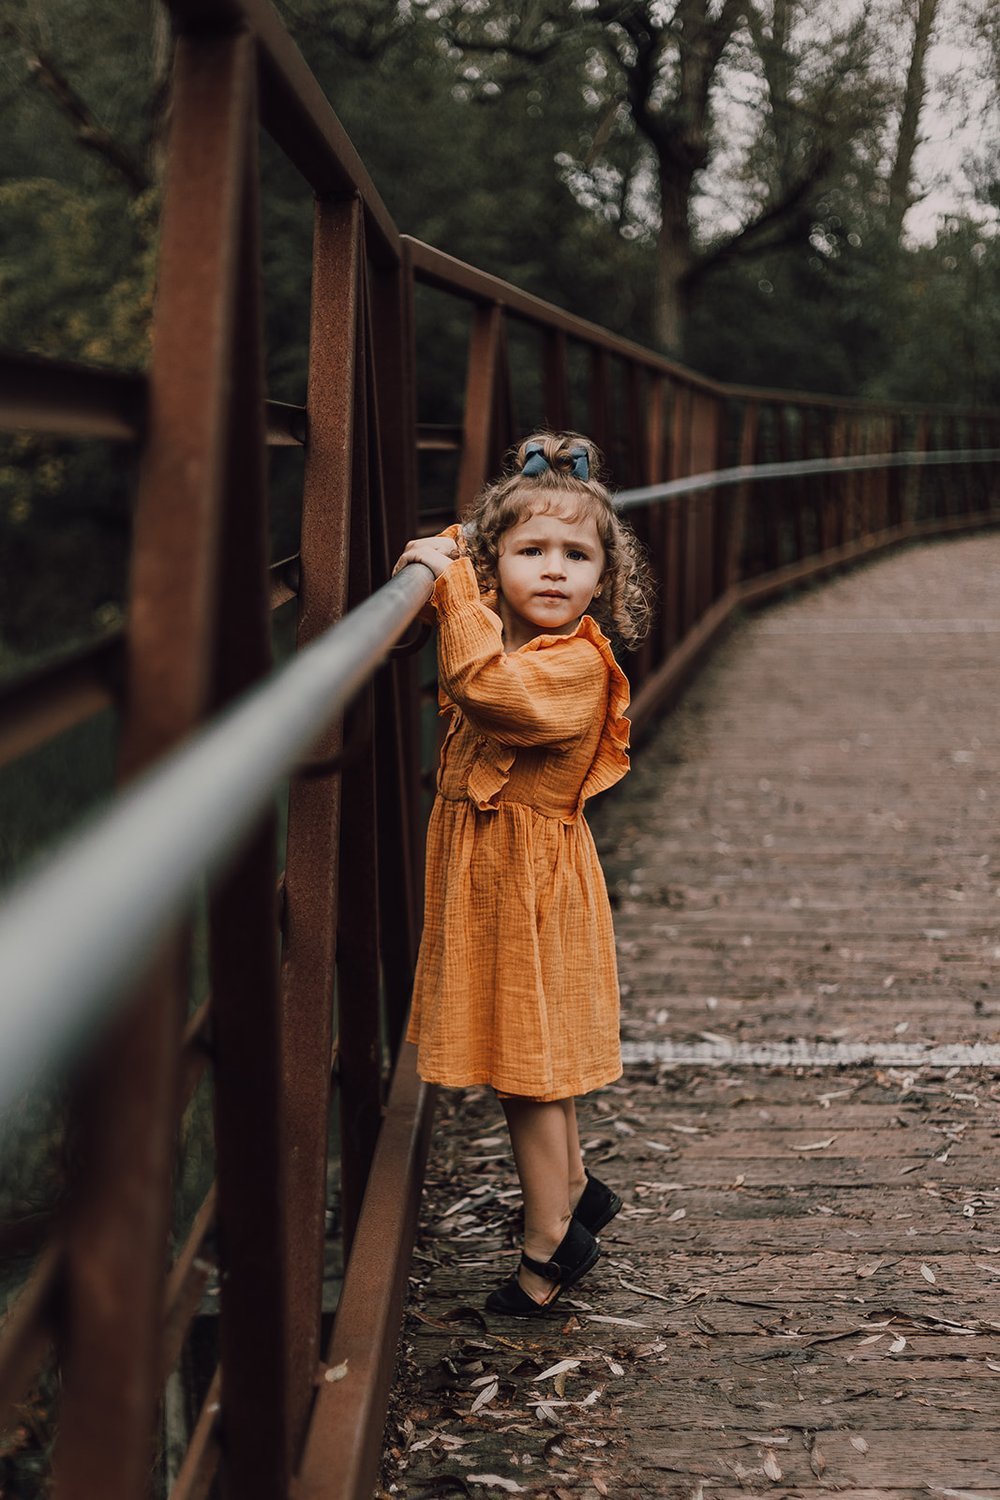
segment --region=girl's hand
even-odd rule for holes
[[[455,540],[448,537],[434,536],[410,540],[394,567],[393,576],[410,563],[422,563],[432,570],[435,577],[441,576],[448,566],[460,556],[460,550]]]

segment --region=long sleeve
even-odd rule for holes
[[[553,745],[579,738],[606,710],[609,673],[600,652],[585,636],[544,636],[511,655],[504,653],[501,622],[481,601],[472,563],[462,557],[450,565],[438,579],[432,598],[439,626],[438,651],[439,675],[443,692],[458,705],[475,729],[512,746]]]

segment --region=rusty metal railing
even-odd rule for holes
[[[898,541],[997,523],[998,414],[872,405],[714,383],[398,233],[318,85],[266,0],[173,0],[176,49],[152,362],[143,378],[10,355],[0,359],[0,425],[127,447],[139,460],[127,626],[13,681],[0,695],[0,765],[12,768],[109,708],[118,715],[118,779],[159,778],[226,729],[215,726],[270,674],[270,618],[294,605],[300,655],[382,583],[404,539],[459,512],[522,431],[542,423],[587,429],[605,449],[614,478],[633,489],[685,479],[668,504],[631,497],[662,591],[655,636],[629,663],[637,728],[659,712],[734,607]],[[266,812],[210,889],[208,982],[191,992],[192,934],[181,924],[69,1082],[76,1172],[0,1333],[0,1396],[16,1402],[54,1352],[62,1388],[53,1475],[67,1500],[127,1500],[146,1492],[163,1387],[183,1365],[193,1406],[179,1460],[156,1459],[175,1500],[207,1494],[217,1479],[224,1495],[358,1497],[371,1492],[433,1103],[401,1041],[419,918],[419,688],[414,657],[399,656],[342,716],[332,699],[309,710],[330,723],[290,782],[285,835]],[[307,405],[303,409],[265,402],[261,363],[256,137],[260,120],[316,198]],[[196,1211],[170,1244],[171,1170],[180,1121],[197,1089],[212,1085],[214,1178]],[[430,406],[418,327],[426,302],[445,296],[466,324],[466,389],[449,412]],[[271,565],[265,549],[267,448],[299,446],[305,457],[300,544],[295,557]],[[325,1217],[333,1196],[347,1268],[331,1332]],[[810,464],[819,453],[850,461],[828,472],[755,478],[762,464]],[[39,946],[60,948],[62,919],[46,916]],[[38,1003],[57,1004],[71,992],[51,973]],[[328,1179],[330,1096],[340,1124]]]

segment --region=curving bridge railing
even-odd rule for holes
[[[9,1099],[43,1086],[27,1075],[65,1052],[76,1171],[34,1246],[38,1259],[0,1329],[0,1397],[15,1404],[54,1358],[61,1390],[53,1472],[62,1496],[125,1500],[157,1486],[187,1500],[219,1484],[227,1496],[362,1496],[372,1490],[433,1104],[401,1043],[420,908],[421,693],[416,654],[403,650],[373,677],[374,667],[417,612],[430,584],[420,568],[380,589],[403,539],[460,512],[517,434],[538,423],[585,428],[604,447],[653,560],[663,599],[655,635],[630,663],[637,728],[661,710],[736,607],[896,542],[996,523],[1000,516],[998,414],[893,407],[720,385],[399,234],[311,74],[266,0],[175,0],[176,53],[152,362],[145,378],[7,356],[0,359],[0,424],[130,447],[139,460],[128,626],[11,683],[0,696],[0,765],[11,767],[109,708],[116,717],[121,795],[110,812],[9,899],[0,942],[0,1074]],[[304,409],[266,402],[262,374],[256,143],[259,119],[316,197],[308,395]],[[426,370],[416,329],[424,300],[446,297],[469,342],[459,420],[420,422]],[[206,1085],[212,1094],[214,1181],[183,1225],[171,1216],[175,1145]],[[267,557],[267,447],[304,449],[300,549],[291,560]],[[271,677],[271,621],[294,609],[297,653]],[[202,908],[208,929],[208,980],[191,981]],[[333,1320],[331,1263],[340,1252],[347,1265]],[[287,821],[275,819],[273,789],[287,777]]]

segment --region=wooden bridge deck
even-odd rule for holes
[[[1000,537],[986,536],[902,552],[744,622],[724,644],[674,716],[637,753],[635,774],[593,814],[616,909],[624,997],[625,1079],[582,1107],[589,1163],[622,1191],[627,1207],[605,1233],[600,1267],[543,1325],[483,1318],[483,1296],[514,1258],[516,1182],[502,1143],[499,1110],[486,1090],[444,1096],[432,1160],[397,1390],[387,1432],[386,1491],[401,1496],[466,1495],[729,1497],[749,1493],[1000,1497],[1000,1195],[998,1177],[1000,866],[995,807],[999,766]]]

